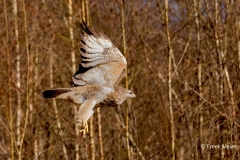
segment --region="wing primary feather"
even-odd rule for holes
[[[79,74],[84,73],[93,67],[83,67],[81,63],[79,65],[78,71],[73,75],[75,76]]]
[[[88,59],[88,57],[86,57],[81,54],[81,59]]]
[[[101,57],[105,57],[101,54],[97,53],[92,53],[90,54],[81,52],[81,55],[84,57],[88,58]]]
[[[86,50],[84,48],[80,48],[80,51],[84,52],[85,54],[86,52]]]
[[[89,29],[85,23],[86,22],[82,21],[81,26],[83,30],[84,31],[89,35],[94,35],[90,29],[89,31]]]
[[[90,62],[85,61],[81,61],[81,64],[85,64]]]
[[[88,63],[99,60],[103,60],[105,58],[101,57],[97,57],[93,58],[89,59],[91,58],[82,58],[82,64],[83,62]]]
[[[81,62],[82,66],[85,67],[92,67],[97,65],[100,64],[106,63],[106,60],[99,60],[97,61],[87,62],[85,61]]]
[[[81,26],[83,31],[87,34],[94,37],[99,37],[102,36],[98,33],[89,28],[88,27],[84,21],[82,21]],[[84,33],[83,34],[84,36]]]
[[[80,40],[83,45],[86,45],[86,43],[82,40]]]
[[[101,48],[100,49],[96,48],[91,48],[83,49],[85,48],[80,48],[81,55],[82,54],[84,54],[86,58],[87,57],[88,57],[90,55],[92,57],[91,55],[94,54],[96,54],[93,56],[97,55],[101,55],[104,50]],[[89,55],[87,56],[85,55]]]

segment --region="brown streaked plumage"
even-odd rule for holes
[[[79,68],[72,78],[75,87],[69,88],[61,88],[49,90],[45,90],[42,94],[44,98],[54,98],[65,99],[70,100],[78,104],[81,104],[78,111],[76,121],[80,128],[85,128],[81,131],[84,131],[88,120],[94,112],[94,108],[96,104],[100,104],[100,106],[115,106],[119,105],[124,101],[129,98],[135,97],[135,94],[131,91],[119,86],[119,82],[126,76],[124,70],[127,64],[127,62],[125,58],[122,54],[112,43],[104,34],[94,31],[88,28],[84,22],[81,25],[81,46],[80,50],[82,62],[79,64]]]
[[[105,98],[103,102],[100,102],[100,106],[98,107],[116,107],[126,100],[126,99],[136,97],[134,93],[130,90],[128,90],[120,86],[115,86],[114,88],[114,92],[109,93],[106,98]]]
[[[109,99],[116,102],[116,104],[120,105],[122,102],[129,98],[131,98],[135,97],[135,94],[131,91],[124,88],[120,86],[116,86],[114,89],[114,92],[112,92],[108,94],[107,95],[107,99]]]

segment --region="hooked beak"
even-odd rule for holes
[[[130,96],[133,98],[137,97],[136,96],[134,93]]]

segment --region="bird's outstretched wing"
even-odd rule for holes
[[[79,69],[72,78],[73,82],[76,86],[81,86],[87,84],[108,84],[113,85],[117,82],[119,77],[126,66],[127,62],[125,58],[122,54],[112,43],[104,34],[96,32],[88,28],[84,22],[82,22],[81,27],[81,46],[80,50],[82,61],[79,65]]]
[[[114,85],[117,86],[122,79],[126,76],[126,72],[123,70],[119,76],[117,80]]]

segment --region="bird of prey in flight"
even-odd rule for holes
[[[81,25],[81,46],[80,50],[82,62],[79,65],[78,71],[73,75],[72,80],[75,87],[67,88],[60,88],[45,90],[42,94],[44,98],[54,98],[65,99],[70,100],[77,104],[81,104],[78,110],[76,122],[82,129],[82,131],[85,131],[87,124],[87,120],[91,117],[94,112],[94,108],[97,103],[103,106],[115,106],[119,105],[124,101],[129,98],[135,97],[135,94],[130,90],[124,88],[118,85],[118,84],[125,75],[124,69],[126,68],[127,62],[125,58],[122,54],[104,34],[100,33],[88,28],[84,21],[83,21]]]

